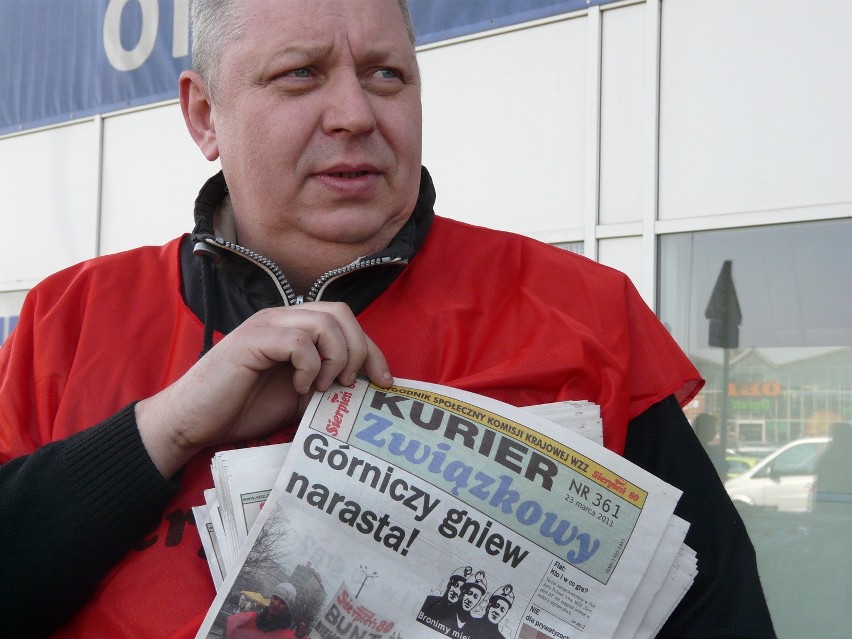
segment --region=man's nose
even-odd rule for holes
[[[363,87],[358,77],[353,74],[340,74],[329,83],[322,123],[324,131],[330,135],[346,134],[353,135],[363,135],[372,131],[376,125],[376,119],[371,96]]]

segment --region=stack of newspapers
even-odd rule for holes
[[[193,512],[218,593],[196,637],[222,637],[230,616],[266,604],[284,582],[296,596],[288,602],[293,624],[302,621],[310,639],[449,637],[453,639],[618,639],[654,637],[696,576],[696,554],[683,543],[689,524],[672,514],[681,492],[602,446],[601,418],[596,404],[573,401],[519,408],[457,389],[404,379],[384,390],[360,378],[351,387],[337,386],[314,396],[292,443],[218,452],[212,463],[213,486]]]

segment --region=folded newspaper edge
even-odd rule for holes
[[[216,489],[205,493],[206,504],[195,512],[217,595],[196,637],[220,637],[230,616],[269,597],[280,581],[292,584],[298,594],[290,607],[294,620],[307,619],[311,638],[348,637],[350,625],[368,634],[351,636],[557,639],[653,637],[690,586],[695,575],[694,553],[682,543],[689,525],[672,514],[681,492],[603,447],[599,408],[590,402],[563,402],[521,409],[458,389],[404,379],[385,390],[359,378],[350,388],[337,385],[313,397],[292,444],[219,452],[211,465]]]

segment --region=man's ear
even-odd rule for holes
[[[187,128],[191,136],[206,158],[211,161],[216,160],[219,156],[218,143],[214,120],[212,116],[212,102],[209,96],[207,86],[203,79],[194,70],[186,70],[181,73],[179,80],[179,94],[182,111]]]

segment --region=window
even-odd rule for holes
[[[559,242],[552,244],[555,246],[562,249],[582,255],[584,254],[584,245],[583,241],[574,241],[572,242]]]
[[[0,291],[0,344],[2,344],[17,324],[19,313],[26,291]]]
[[[779,638],[847,636],[852,617],[849,604],[852,587],[852,448],[846,441],[852,434],[852,247],[852,219],[674,234],[660,238],[659,315],[708,382],[704,390],[686,410],[688,419],[706,411],[720,417],[719,441],[730,460],[725,487],[742,514],[757,553],[759,569]]]

